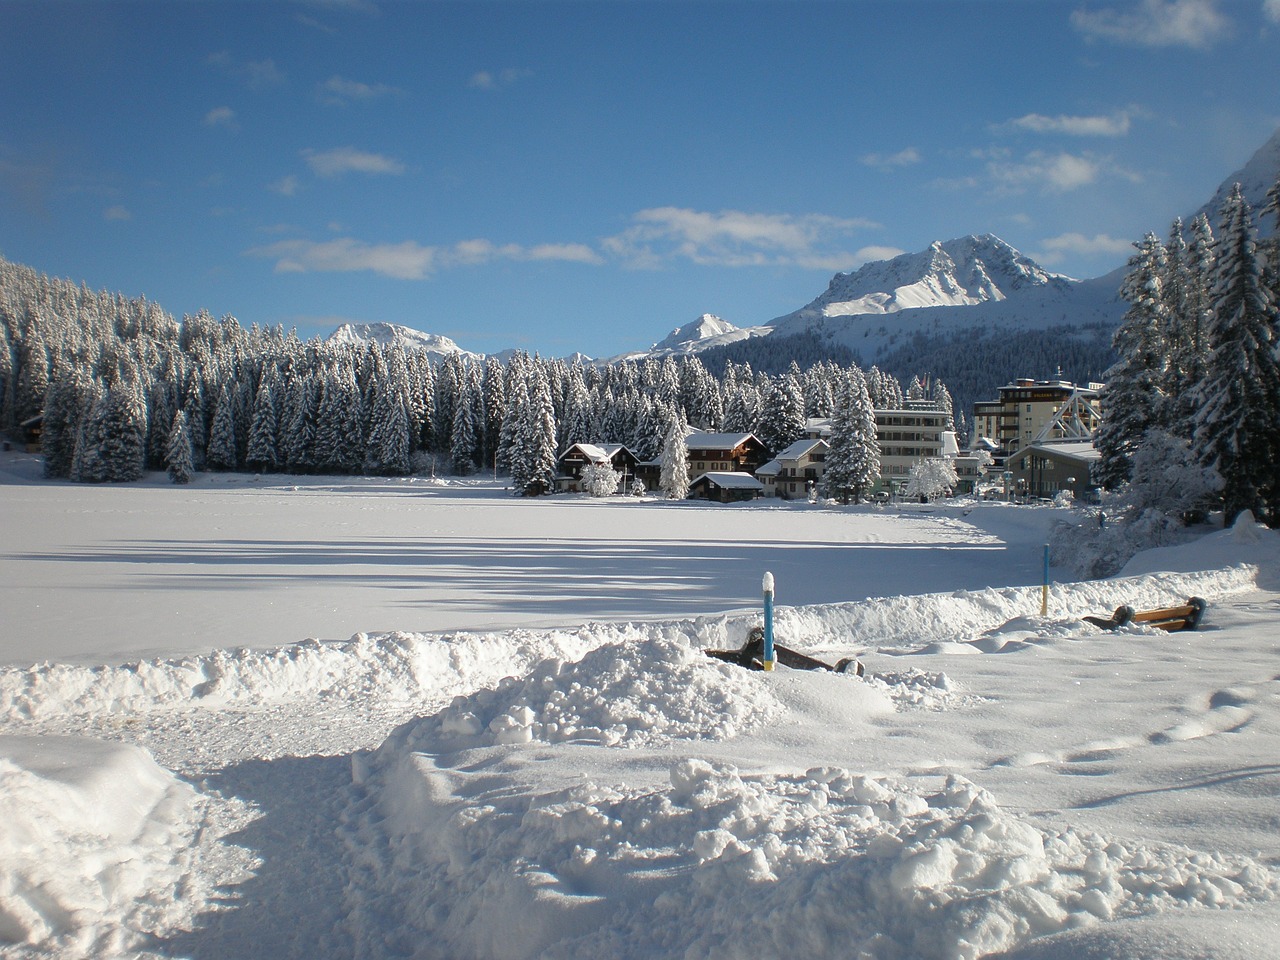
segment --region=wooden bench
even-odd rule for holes
[[[840,659],[834,666],[776,643],[774,643],[775,662],[792,669],[823,670],[840,673],[852,673],[859,677],[864,676],[864,665],[855,658]],[[764,633],[762,628],[756,627],[749,631],[747,640],[739,650],[704,650],[708,656],[755,670],[763,670]]]
[[[1119,606],[1110,618],[1090,616],[1083,617],[1085,621],[1105,629],[1111,630],[1130,625],[1144,625],[1168,631],[1193,630],[1197,628],[1207,606],[1206,601],[1198,597],[1192,597],[1183,605],[1144,611],[1136,611],[1133,607],[1126,605]]]

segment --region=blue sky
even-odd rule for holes
[[[646,346],[707,311],[740,326],[763,323],[816,297],[834,272],[969,233],[994,233],[1051,268],[1081,278],[1123,265],[1133,240],[1196,208],[1280,126],[1280,0],[947,0],[848,0],[844,2],[382,2],[378,0],[0,2],[0,255],[52,275],[155,300],[176,316],[200,310],[324,336],[341,322],[389,321],[453,337],[464,349],[606,356]]]

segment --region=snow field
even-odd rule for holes
[[[676,644],[648,642],[595,650],[573,669],[546,664],[527,679],[459,699],[437,716],[405,724],[356,769],[360,792],[348,816],[348,843],[365,859],[366,881],[349,889],[355,928],[378,929],[369,913],[397,903],[396,929],[420,932],[411,955],[427,957],[620,957],[857,956],[875,960],[971,960],[1044,935],[1193,904],[1224,907],[1280,897],[1280,875],[1255,861],[1156,843],[1128,844],[1080,830],[1045,831],[1001,808],[992,795],[960,776],[932,777],[930,786],[828,766],[791,774],[746,774],[732,764],[699,758],[696,743],[759,732],[780,717],[779,701],[804,711],[804,687],[844,685],[839,695],[855,702],[843,718],[846,732],[895,709],[890,682],[796,673],[776,698],[766,676],[680,654]],[[563,717],[566,699],[577,704],[572,714],[600,718],[572,738],[579,749],[558,762],[539,747],[566,740],[547,716]],[[740,674],[738,697],[698,696],[699,683],[668,683],[665,678],[725,670]],[[654,671],[616,668],[654,652],[667,657]],[[586,690],[573,676],[612,679]],[[743,723],[743,702],[758,707],[753,723]],[[625,758],[606,761],[588,755],[602,750]]]
[[[1272,929],[1280,916],[1275,806],[1280,709],[1275,639],[1280,534],[1243,526],[1136,558],[1120,580],[1052,585],[1047,616],[1039,616],[1039,586],[991,586],[776,608],[778,641],[830,661],[857,654],[869,678],[785,669],[761,675],[703,656],[703,649],[739,647],[758,610],[532,629],[360,633],[348,639],[164,656],[105,666],[48,663],[0,670],[0,957],[446,957],[843,957],[889,960],[980,957],[1256,960],[1277,955]],[[900,547],[876,548],[895,528],[890,517],[831,514],[822,522],[872,549],[852,553],[875,584],[964,584],[1035,564],[1050,511],[976,507],[904,519]],[[1078,619],[1119,605],[1160,606],[1194,594],[1211,601],[1202,632],[1172,636],[1140,627],[1108,634]],[[655,534],[688,538],[694,522],[774,523],[786,510],[709,512],[647,509]],[[844,566],[824,574],[812,563],[778,578],[784,592],[806,570],[811,590],[854,597]],[[375,499],[316,491],[316,513],[340,527]],[[466,501],[482,527],[509,513],[509,503]],[[778,540],[776,570],[800,552]],[[716,577],[743,561],[725,550]]]

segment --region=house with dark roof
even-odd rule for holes
[[[749,473],[732,471],[712,471],[699,475],[690,485],[688,497],[695,499],[705,499],[725,503],[752,500],[764,495],[764,485]]]

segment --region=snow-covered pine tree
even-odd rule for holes
[[[188,433],[185,413],[180,408],[172,418],[166,449],[166,467],[171,481],[176,484],[185,484],[190,482],[194,471],[190,438]]]
[[[77,442],[83,420],[90,414],[97,392],[85,369],[68,370],[54,379],[48,390],[41,439],[41,446],[44,459],[43,473],[46,478],[68,478],[71,474]]]
[[[659,486],[666,494],[668,499],[684,499],[688,494],[690,482],[688,467],[688,451],[686,439],[690,430],[681,413],[677,411],[673,417],[665,438],[660,456],[660,473]]]
[[[313,377],[306,373],[294,374],[287,387],[286,402],[282,416],[283,428],[280,453],[287,470],[294,473],[308,473],[314,471],[314,448],[316,417],[318,401],[317,390]]]
[[[477,459],[480,451],[481,441],[480,433],[482,428],[477,424],[475,387],[470,376],[464,373],[455,406],[450,442],[451,465],[453,473],[459,476],[468,476],[475,472]]]
[[[255,398],[246,455],[246,465],[249,469],[266,472],[279,470],[280,458],[277,446],[277,437],[279,433],[279,412],[272,380],[266,376],[260,382]]]
[[[557,465],[556,437],[557,431],[550,382],[542,364],[535,364],[530,398],[526,410],[525,427],[522,431],[522,442],[528,473],[523,493],[536,495],[553,492]]]
[[[1223,480],[1224,522],[1230,525],[1241,511],[1249,510],[1273,525],[1280,524],[1280,477],[1275,466],[1280,460],[1280,359],[1277,355],[1280,333],[1277,308],[1264,284],[1256,247],[1256,230],[1249,206],[1237,184],[1223,206],[1219,235],[1213,297],[1215,312],[1210,332],[1211,348],[1205,378],[1198,393],[1199,409],[1194,442],[1201,463],[1215,468]]]
[[[236,445],[233,402],[230,386],[224,384],[215,408],[206,455],[206,462],[212,470],[234,470],[236,466]]]
[[[91,412],[82,425],[70,478],[82,482],[128,482],[140,479],[144,472],[146,425],[146,406],[137,382],[121,380],[98,396]]]
[[[527,383],[521,378],[510,379],[507,389],[508,405],[501,432],[497,460],[499,470],[510,475],[513,487],[517,492],[523,492],[530,473],[525,461],[525,452],[521,443],[523,424],[528,417],[529,397]]]
[[[485,361],[483,379],[484,435],[482,450],[482,466],[486,469],[494,469],[496,455],[499,443],[502,425],[506,412],[507,405],[505,373],[500,362],[495,357],[489,357]]]
[[[1108,387],[1104,418],[1097,432],[1096,443],[1100,458],[1095,469],[1094,480],[1108,489],[1114,489],[1129,478],[1131,458],[1149,428],[1166,426],[1171,416],[1165,392],[1168,314],[1163,294],[1163,279],[1167,271],[1165,246],[1150,232],[1136,246],[1138,252],[1129,259],[1130,271],[1121,287],[1121,295],[1131,304],[1113,338],[1113,345],[1121,359],[1105,373]]]
[[[798,383],[792,375],[787,374],[772,381],[763,402],[757,436],[770,453],[777,453],[803,436],[805,426],[804,399]]]
[[[410,434],[409,418],[404,394],[391,379],[389,372],[384,382],[374,391],[370,433],[366,444],[365,471],[370,474],[386,476],[403,476],[411,473]]]
[[[824,494],[843,503],[857,502],[871,490],[880,477],[880,451],[873,410],[865,379],[855,370],[850,372],[845,383],[840,386],[832,417],[832,429],[823,478]]]

